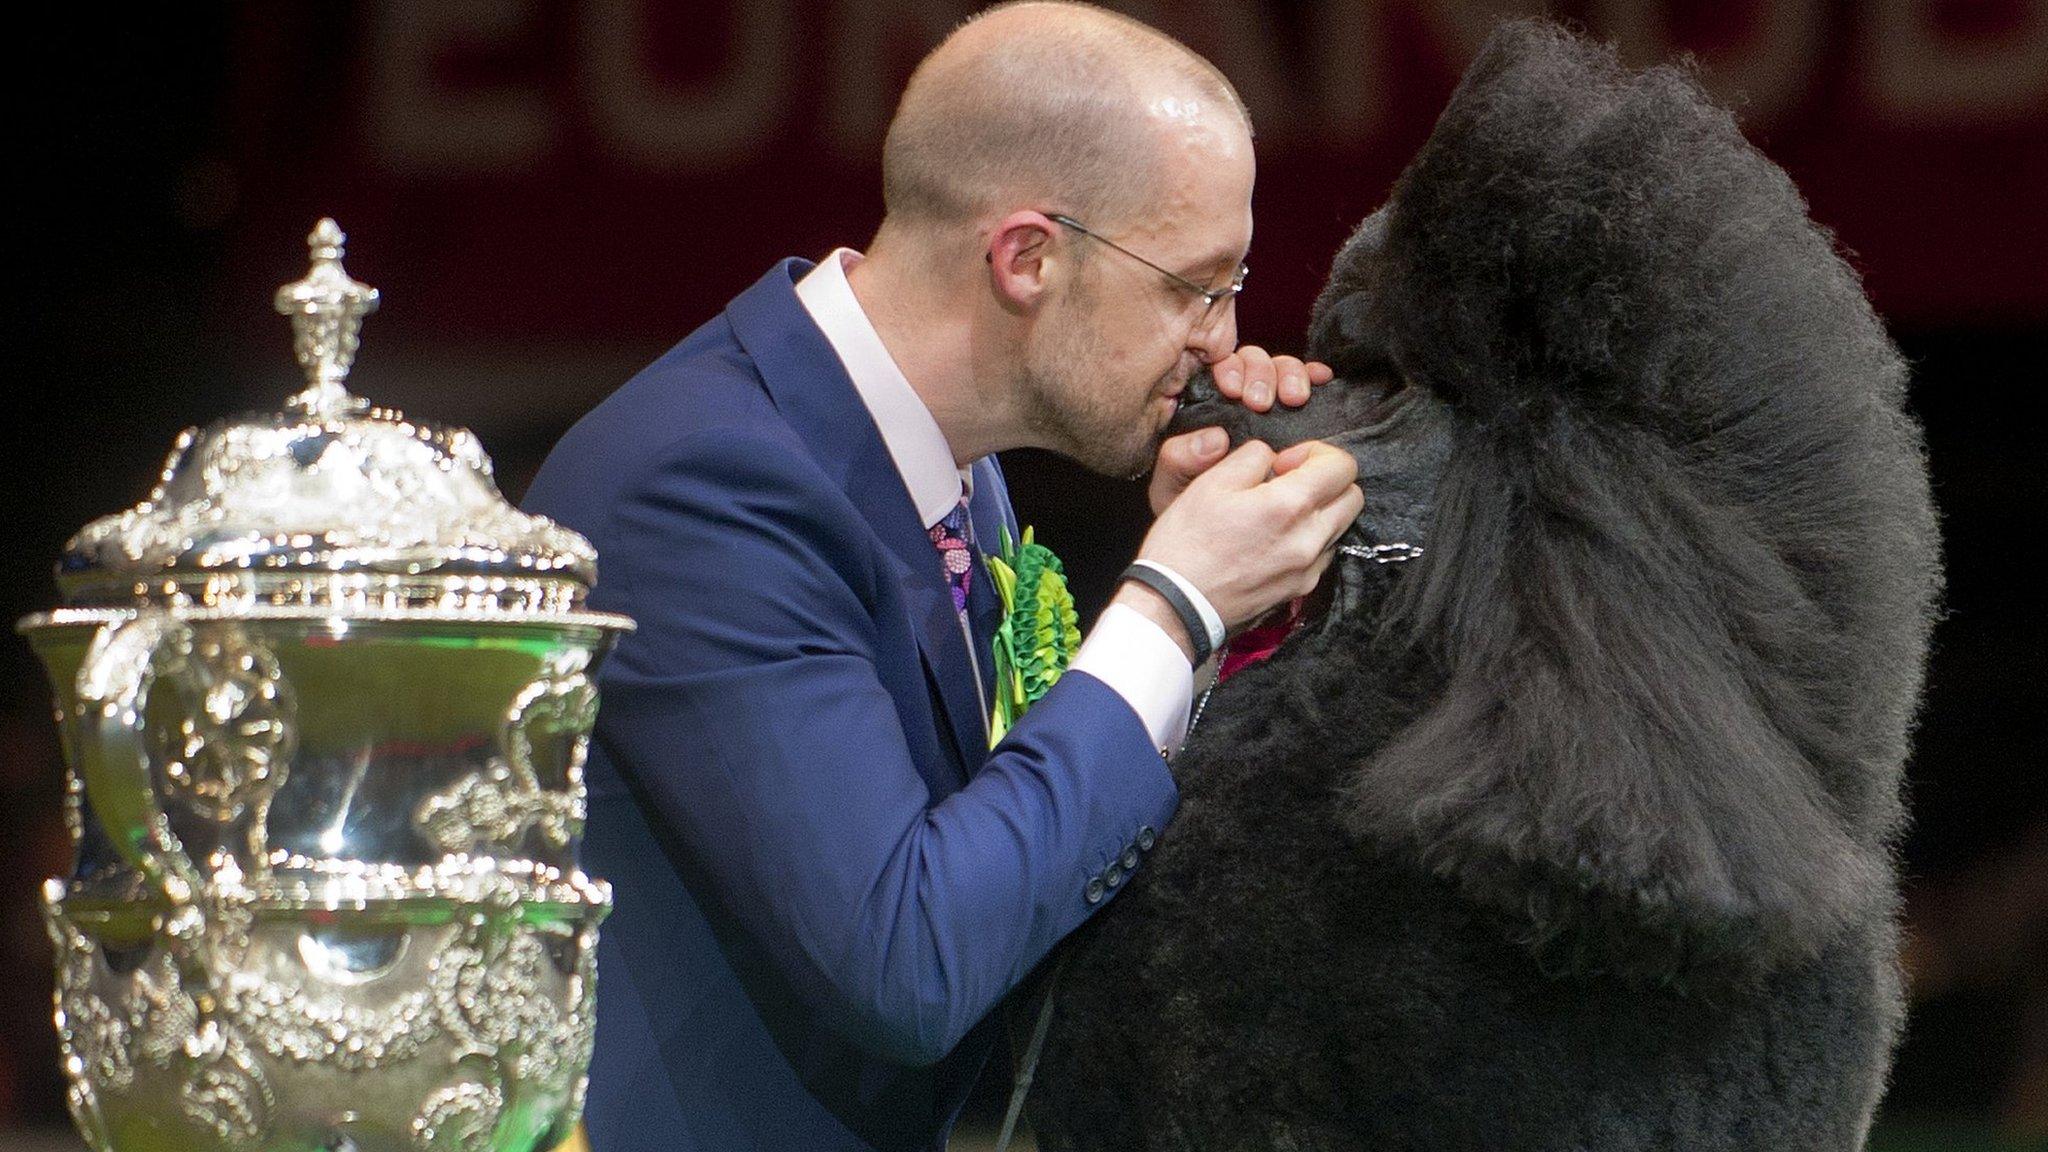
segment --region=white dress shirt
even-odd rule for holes
[[[971,469],[958,466],[939,426],[884,345],[852,291],[845,272],[863,257],[854,250],[840,247],[797,283],[796,295],[843,364],[872,418],[926,528],[936,524],[972,489]],[[1098,677],[1132,707],[1156,746],[1170,753],[1185,738],[1194,680],[1183,650],[1157,623],[1124,605],[1110,604],[1090,630],[1068,668]],[[979,691],[979,659],[970,635],[969,651],[977,662],[976,684]]]

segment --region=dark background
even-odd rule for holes
[[[350,232],[348,270],[384,291],[351,386],[377,401],[478,431],[514,498],[567,423],[781,258],[864,243],[880,214],[876,155],[895,96],[915,60],[975,4],[929,0],[664,4],[654,0],[387,0],[379,2],[73,8],[14,38],[8,72],[7,377],[13,407],[0,608],[8,618],[54,605],[49,566],[77,526],[140,500],[182,426],[276,403],[299,385],[271,291],[305,271],[304,235],[321,214]],[[2044,528],[2039,359],[2048,341],[2048,3],[2037,0],[1752,0],[1645,3],[1593,0],[1547,7],[1615,39],[1639,62],[1690,51],[1846,248],[1915,368],[1911,402],[1927,426],[1951,581],[1911,776],[1915,825],[1906,847],[1917,1008],[1885,1114],[1892,1132],[1925,1122],[2048,1137],[2048,794],[2039,721],[2048,653],[2034,557]],[[1239,325],[1245,340],[1292,350],[1331,253],[1411,155],[1501,4],[1472,0],[1215,3],[1120,5],[1202,50],[1241,85],[1259,132],[1258,225]],[[62,1123],[36,885],[68,868],[48,693],[25,644],[0,644],[0,958],[0,1125]],[[1085,609],[1097,605],[1145,526],[1140,491],[1022,452],[1006,458],[1020,515],[1066,556]]]

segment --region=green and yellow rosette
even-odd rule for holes
[[[1077,614],[1060,559],[1049,549],[1034,542],[1032,528],[1025,527],[1021,541],[1012,542],[1007,529],[1002,530],[1000,552],[983,558],[1001,599],[1002,619],[993,641],[995,694],[989,726],[991,746],[1000,741],[1017,719],[1058,680],[1081,643]]]

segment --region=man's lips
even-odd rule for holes
[[[1179,399],[1187,392],[1197,376],[1205,374],[1208,369],[1206,365],[1197,362],[1177,374],[1163,394],[1171,398]]]

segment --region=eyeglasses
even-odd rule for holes
[[[1161,274],[1175,285],[1201,298],[1205,306],[1201,322],[1205,324],[1217,314],[1217,305],[1242,293],[1249,270],[1248,265],[1240,262],[1228,286],[1220,289],[1208,289],[1156,264],[1089,229],[1073,218],[1062,214],[1048,213],[1048,218],[1059,224],[1096,240]]]

